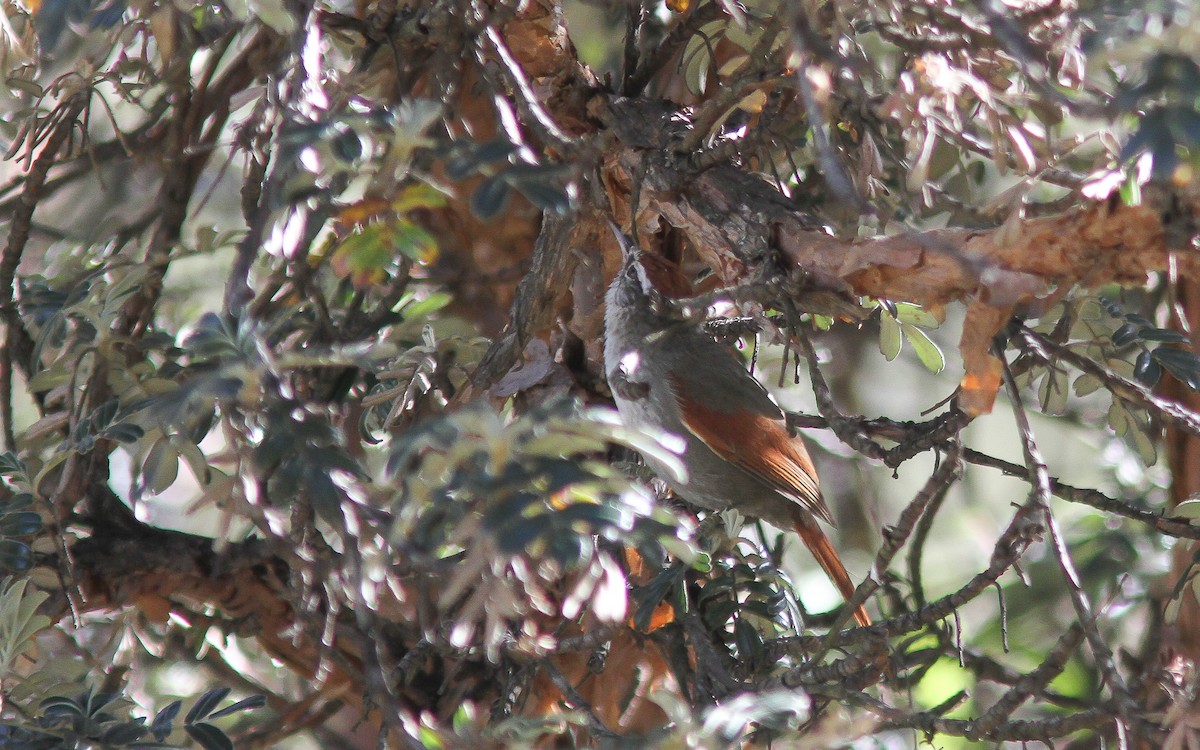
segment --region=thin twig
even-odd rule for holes
[[[1109,513],[1145,523],[1164,535],[1181,538],[1200,539],[1200,527],[1183,520],[1175,520],[1163,516],[1161,512],[1108,496],[1095,489],[1081,488],[1069,485],[1051,476],[1050,484],[1052,495],[1067,501],[1085,505]],[[1026,467],[991,456],[970,448],[964,448],[963,458],[969,463],[998,469],[1008,475],[1029,481],[1030,476]]]
[[[882,446],[871,440],[855,421],[840,414],[833,401],[831,390],[820,371],[818,357],[805,331],[801,328],[796,328],[791,336],[791,341],[797,346],[808,362],[810,375],[818,409],[830,427],[841,441],[866,456],[881,460],[886,456],[887,452]]]
[[[1060,344],[1026,327],[1021,327],[1015,335],[1046,361],[1066,362],[1100,379],[1113,395],[1153,411],[1174,427],[1194,435],[1200,435],[1200,415],[1168,399],[1159,396],[1143,386],[1118,374],[1088,357],[1080,354],[1068,346]]]
[[[883,722],[879,729],[911,728],[928,733],[965,737],[974,730],[975,720],[949,719],[930,712],[916,713],[893,707],[864,693],[848,690],[835,685],[823,685],[811,688],[809,692],[861,707],[881,718]],[[988,739],[993,742],[1045,741],[1049,738],[1062,737],[1084,730],[1098,730],[1112,723],[1112,707],[1107,705],[1096,707],[1066,716],[1035,720],[1008,721],[997,726]]]
[[[935,497],[944,494],[955,480],[961,467],[957,444],[952,444],[950,453],[917,494],[902,512],[896,524],[883,530],[883,541],[871,570],[871,575],[858,586],[853,595],[847,602],[833,628],[833,632],[840,631],[842,625],[878,588],[895,555],[903,546],[911,534],[916,524]],[[828,638],[826,645],[812,656],[810,661],[818,663],[832,646],[832,638]]]
[[[933,525],[933,521],[944,500],[948,493],[949,484],[934,495],[917,521],[908,558],[909,581],[915,604],[919,608],[924,606],[927,602],[924,589],[922,567],[922,561],[927,539]],[[955,459],[961,462],[961,445]]]
[[[807,51],[804,37],[798,33],[792,33],[793,44],[800,53],[801,62],[795,74],[810,129],[813,134],[813,143],[821,170],[826,182],[838,199],[861,211],[867,210],[867,206],[837,156],[831,139],[828,119],[819,104],[809,72],[814,66],[811,54]]]
[[[524,71],[507,46],[503,38],[495,27],[489,24],[483,33],[502,63],[511,81],[520,95],[520,99],[529,116],[540,128],[544,135],[549,137],[561,149],[571,151],[578,145],[577,140],[562,130],[542,104],[535,93]]]
[[[1050,682],[1062,672],[1071,656],[1084,637],[1083,628],[1077,623],[1073,623],[1057,642],[1039,666],[1016,682],[984,715],[976,720],[974,730],[967,738],[974,740],[992,737],[992,732],[1012,715],[1020,705],[1033,696],[1040,693]]]
[[[1067,584],[1078,622],[1082,626],[1099,668],[1114,694],[1117,711],[1126,727],[1131,730],[1136,729],[1133,720],[1138,708],[1123,678],[1117,668],[1111,650],[1098,629],[1090,600],[1082,587],[1082,583],[1049,502],[1051,496],[1050,475],[1036,443],[1021,395],[1006,360],[1002,358],[1005,384],[1011,403],[1021,439],[1026,464],[1031,476],[1030,502],[1036,504],[1045,523],[1056,560]]]

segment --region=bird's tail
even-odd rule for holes
[[[855,586],[829,538],[817,524],[815,520],[805,519],[795,523],[795,529],[805,545],[838,589],[846,601],[850,600],[855,590]],[[860,626],[870,626],[872,622],[864,607],[860,605],[854,612],[854,618]]]

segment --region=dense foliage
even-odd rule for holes
[[[728,746],[879,747],[1001,745],[1189,747],[1200,741],[1193,659],[1200,655],[1200,578],[1196,574],[1200,484],[1197,218],[1200,214],[1200,16],[1191,2],[1020,2],[433,0],[152,2],[0,0],[0,132],[8,158],[0,167],[0,421],[0,747],[411,747]],[[704,295],[673,306],[739,348],[810,438],[845,556],[876,624],[858,629],[790,535],[732,513],[706,514],[667,494],[636,456],[677,464],[677,439],[620,424],[602,366],[603,291],[619,260],[609,218],[695,276]]]

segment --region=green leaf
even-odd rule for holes
[[[29,536],[37,533],[44,527],[41,517],[37,512],[29,511],[16,512],[0,516],[0,535],[9,537],[18,536]]]
[[[460,734],[471,729],[475,722],[476,718],[475,704],[468,702],[461,703],[452,716],[451,725],[454,731]]]
[[[119,423],[111,425],[103,431],[102,436],[116,441],[120,443],[127,444],[136,442],[144,436],[144,429],[139,425],[128,422]]]
[[[5,79],[5,84],[10,88],[25,94],[32,100],[38,100],[42,98],[44,94],[43,88],[34,81],[29,80],[16,76],[12,76]]]
[[[547,177],[538,178],[534,177],[514,181],[515,186],[532,203],[540,209],[557,213],[564,213],[570,209],[572,204],[571,198],[564,188]]]
[[[83,701],[86,697],[78,699],[66,696],[50,696],[41,701],[39,705],[44,713],[54,715],[70,715],[85,716],[87,713],[83,705]]]
[[[531,440],[523,446],[523,451],[529,455],[540,456],[557,456],[574,455],[603,450],[605,442],[600,436],[581,434],[546,433]]]
[[[942,322],[932,313],[918,305],[907,303],[895,303],[896,318],[900,323],[918,326],[925,328],[937,329]]]
[[[228,736],[220,729],[212,724],[204,723],[190,724],[185,724],[185,730],[189,736],[202,746],[206,750],[234,750],[234,745]]]
[[[445,745],[435,729],[425,725],[421,725],[418,732],[418,739],[422,747],[426,750],[443,750]]]
[[[745,618],[739,617],[734,622],[734,637],[739,659],[748,660],[755,658],[761,654],[763,649],[763,642],[761,634]]]
[[[11,539],[0,539],[0,569],[11,571],[22,572],[30,569],[35,565],[32,550],[27,544]]]
[[[330,266],[338,276],[349,279],[356,288],[365,289],[383,281],[386,276],[386,271],[395,261],[395,250],[392,245],[392,234],[391,227],[384,223],[374,223],[347,237],[336,249],[330,259]]]
[[[539,516],[531,518],[518,517],[497,530],[496,537],[496,543],[501,552],[512,555],[522,552],[536,539],[544,535],[551,528],[544,517]]]
[[[939,347],[920,329],[909,325],[903,325],[902,329],[904,336],[909,342],[921,363],[932,373],[937,374],[945,368],[945,358]]]
[[[156,740],[161,742],[167,738],[172,730],[172,723],[178,715],[182,706],[182,701],[175,700],[157,713],[151,725],[150,729]]]
[[[1131,170],[1129,175],[1122,183],[1119,192],[1122,203],[1127,206],[1139,206],[1142,202],[1141,184],[1137,175],[1136,170]]]
[[[224,319],[214,313],[204,313],[193,330],[184,340],[183,345],[194,359],[205,360],[238,354],[236,335],[226,325]]]
[[[509,157],[518,150],[518,146],[504,137],[498,137],[480,144],[474,149],[473,157],[477,165],[493,165],[508,161]]]
[[[26,594],[28,579],[22,579],[6,587],[0,594],[0,679],[7,677],[14,661],[32,645],[32,639],[35,635],[53,624],[49,617],[38,613],[39,608],[49,597],[48,593],[40,591],[33,591]]]
[[[1164,618],[1166,623],[1174,625],[1177,620],[1183,602],[1182,597],[1176,597],[1169,601],[1164,611]]]
[[[1153,466],[1157,461],[1157,450],[1155,442],[1149,432],[1150,428],[1149,423],[1135,422],[1125,437],[1146,466]]]
[[[446,161],[447,175],[454,180],[463,180],[484,166],[489,166],[508,161],[509,156],[518,151],[518,146],[507,139],[498,137],[492,140],[479,144],[473,148],[464,149]]]
[[[1158,362],[1176,378],[1194,390],[1200,390],[1200,356],[1190,351],[1174,347],[1161,346],[1153,350],[1152,355]]]
[[[217,687],[205,692],[196,701],[185,717],[185,723],[192,724],[206,718],[231,691],[229,687]]]
[[[167,437],[156,441],[147,454],[142,466],[142,476],[143,486],[153,494],[160,494],[172,485],[178,477],[179,455]]]
[[[1042,411],[1048,414],[1062,414],[1066,408],[1069,391],[1069,376],[1067,372],[1053,368],[1049,368],[1041,380],[1039,391],[1039,399]]]
[[[1111,339],[1114,345],[1118,347],[1127,346],[1140,338],[1140,334],[1142,330],[1141,326],[1133,323],[1125,323],[1112,334]]]
[[[657,463],[660,471],[665,471],[671,480],[684,481],[687,476],[686,468],[679,457],[685,447],[684,442],[678,436],[644,427],[640,429],[618,427],[612,430],[612,439],[637,451],[647,458]]]
[[[426,265],[436,261],[439,250],[436,239],[427,231],[411,222],[405,221],[400,223],[394,228],[393,239],[395,248],[403,255],[415,261]]]
[[[1076,395],[1082,397],[1090,394],[1098,390],[1102,385],[1102,381],[1094,375],[1085,373],[1081,375],[1074,381],[1073,388]]]
[[[146,734],[148,729],[144,726],[145,718],[122,722],[106,729],[101,736],[101,742],[106,746],[113,746],[118,747],[131,744]]]
[[[692,94],[699,96],[703,94],[707,86],[708,78],[713,61],[712,51],[715,39],[725,27],[725,22],[716,21],[702,27],[699,32],[690,38],[681,59],[685,83]]]
[[[0,474],[7,474],[24,473],[25,469],[23,462],[11,451],[0,453]]]
[[[1183,334],[1175,330],[1158,328],[1150,328],[1141,331],[1141,340],[1148,341],[1168,343],[1190,344],[1190,340]]]
[[[433,292],[422,299],[403,304],[401,311],[406,321],[421,320],[446,307],[452,300],[452,296],[444,292]]]
[[[879,350],[889,362],[895,360],[901,350],[903,341],[901,327],[897,320],[887,312],[881,309],[880,317]]]
[[[283,37],[287,37],[294,32],[297,26],[297,20],[288,10],[283,0],[246,0],[238,3],[247,9],[249,13],[255,16],[266,25]]]
[[[1107,420],[1109,425],[1117,435],[1123,436],[1129,429],[1132,417],[1126,408],[1119,402],[1114,400],[1109,409],[1107,415]]]
[[[1191,577],[1190,585],[1192,596],[1198,601],[1200,601],[1200,575]]]
[[[3,506],[5,511],[9,512],[20,509],[30,507],[33,503],[35,499],[31,493],[22,492],[12,496],[7,503]]]
[[[181,457],[185,460],[198,483],[202,486],[208,485],[211,478],[211,472],[205,456],[198,446],[187,440],[177,440],[172,442]]]
[[[40,371],[29,380],[27,387],[32,393],[45,393],[69,382],[72,377],[72,372],[64,367],[55,366]]]
[[[107,401],[96,409],[91,416],[91,422],[94,431],[100,431],[111,423],[117,414],[119,407],[119,400],[114,398]]]
[[[1163,369],[1159,363],[1154,359],[1151,351],[1147,350],[1143,350],[1135,360],[1134,376],[1139,382],[1148,387],[1155,387],[1161,378]]]
[[[266,705],[266,698],[262,695],[252,695],[215,712],[210,715],[209,719],[215,719],[230,715],[237,712],[261,708]]]
[[[1196,521],[1200,521],[1200,499],[1189,499],[1180,503],[1171,511],[1170,516],[1176,518],[1181,518],[1186,519],[1194,525]]]

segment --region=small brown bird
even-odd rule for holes
[[[653,297],[676,298],[691,296],[691,285],[678,266],[659,255],[645,253],[613,225],[624,256],[623,266],[606,292],[605,368],[619,412],[628,423],[653,427],[682,437],[686,445],[681,457],[688,476],[680,481],[650,456],[646,460],[677,494],[708,510],[736,509],[747,516],[760,518],[781,529],[794,529],[841,593],[848,600],[855,588],[836,550],[818,523],[818,518],[832,525],[833,517],[821,494],[813,463],[801,439],[789,434],[782,412],[762,386],[746,370],[736,355],[690,322],[665,315],[655,309]],[[864,627],[872,622],[862,606],[854,611],[855,620]]]

